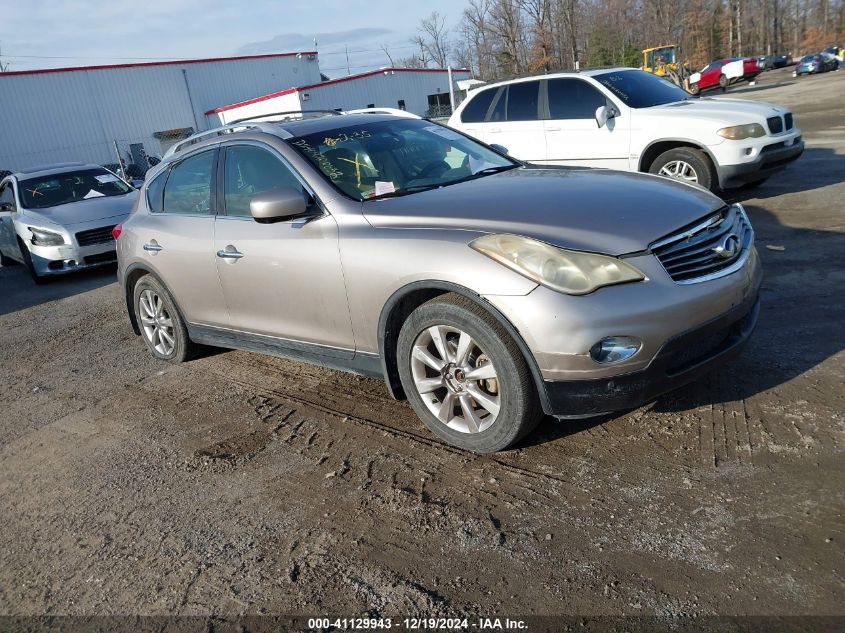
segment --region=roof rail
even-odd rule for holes
[[[394,108],[384,107],[371,107],[369,108],[363,108],[343,111],[343,114],[388,114],[405,118],[421,119],[422,117],[408,111]]]
[[[287,111],[267,113],[238,119],[232,122],[232,124],[261,119],[268,117],[280,116],[281,117],[293,118],[298,115],[302,118],[307,118],[301,115],[320,115],[324,116],[329,115],[341,115],[341,111],[331,110],[295,110],[293,111]]]
[[[204,131],[194,134],[170,147],[164,154],[163,159],[173,156],[185,147],[195,144],[202,140],[206,137],[217,136],[241,130],[256,128],[262,129],[264,131],[277,131],[271,128],[269,123],[264,124],[260,123],[245,124],[237,122],[233,122],[222,126]]]

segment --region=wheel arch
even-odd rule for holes
[[[704,152],[714,168],[714,172],[718,180],[719,174],[719,165],[711,151],[707,148],[694,140],[685,138],[667,138],[653,141],[644,149],[640,155],[638,171],[643,172],[648,172],[651,163],[661,154],[672,149],[686,147]]]
[[[550,408],[542,376],[533,355],[519,332],[501,312],[477,293],[467,288],[454,283],[436,280],[426,280],[413,282],[395,291],[388,299],[382,309],[378,322],[379,348],[383,374],[391,396],[397,399],[405,399],[405,394],[399,377],[397,351],[398,335],[403,323],[414,310],[424,303],[439,296],[451,293],[458,294],[472,301],[481,307],[505,329],[515,342],[530,371],[544,411],[549,412]]]
[[[136,335],[140,335],[141,331],[135,314],[134,303],[134,288],[140,279],[148,275],[153,277],[167,292],[176,308],[182,321],[188,323],[185,319],[184,314],[176,299],[174,294],[168,286],[155,271],[140,263],[134,263],[129,266],[124,274],[123,279],[124,297],[129,318],[133,331]]]

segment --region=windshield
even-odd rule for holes
[[[93,198],[123,195],[131,191],[131,187],[115,175],[104,169],[93,168],[44,176],[20,181],[19,186],[23,207],[33,209],[43,209],[71,203]]]
[[[396,119],[327,130],[319,133],[294,138],[289,141],[293,147],[319,169],[330,182],[348,196],[361,201],[382,197],[403,195],[447,185],[519,166],[517,162],[508,159],[453,130],[424,120],[412,119]]]
[[[609,90],[626,105],[633,108],[643,108],[677,102],[694,98],[691,94],[668,81],[645,71],[635,70],[621,70],[594,75],[593,78]]]

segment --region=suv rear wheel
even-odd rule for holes
[[[665,176],[691,184],[696,184],[713,192],[718,191],[718,179],[709,157],[701,151],[690,147],[678,147],[667,151],[659,155],[652,163],[649,168],[649,173]]]
[[[195,344],[189,339],[187,330],[171,296],[161,283],[150,275],[146,275],[137,282],[133,290],[135,315],[145,343],[155,357],[163,360],[182,362],[192,357],[196,349]]]
[[[450,444],[479,453],[488,453],[505,449],[534,429],[542,416],[542,410],[528,367],[516,344],[500,324],[478,305],[459,295],[451,293],[432,300],[417,308],[402,326],[398,341],[399,372],[403,387],[413,409],[430,430]]]

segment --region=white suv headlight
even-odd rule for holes
[[[603,286],[642,280],[646,278],[638,269],[615,257],[558,248],[530,238],[507,234],[494,234],[478,237],[469,246],[528,278],[559,292],[574,295],[588,294]]]
[[[31,241],[33,245],[42,246],[56,246],[63,245],[65,242],[64,238],[61,234],[43,229],[28,227],[33,236]]]
[[[766,132],[760,124],[754,123],[729,127],[720,129],[717,133],[724,138],[731,140],[741,140],[749,138],[757,138],[765,136]]]

